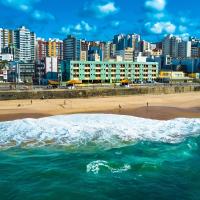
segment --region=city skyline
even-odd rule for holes
[[[137,33],[142,35],[143,39],[153,42],[161,40],[166,34],[172,34],[182,36],[185,40],[189,35],[199,37],[200,35],[198,20],[199,16],[198,11],[198,7],[194,5],[198,0],[193,0],[189,5],[187,0],[183,0],[180,5],[170,0],[151,0],[133,1],[131,2],[127,0],[122,3],[118,0],[94,1],[78,1],[76,4],[60,0],[56,1],[38,0],[31,0],[27,1],[23,0],[8,0],[1,1],[0,2],[0,12],[1,22],[0,27],[14,29],[19,26],[24,25],[37,34],[37,36],[45,38],[57,38],[64,39],[68,34],[72,34],[81,39],[107,41],[113,39],[113,35],[120,33]]]

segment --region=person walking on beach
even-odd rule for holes
[[[31,106],[33,102],[31,98]]]
[[[149,110],[149,102],[146,103],[147,113]]]
[[[121,111],[122,107],[119,103],[119,113]]]

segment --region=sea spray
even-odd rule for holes
[[[97,114],[80,114],[78,115],[56,116],[38,119],[26,119],[0,123],[0,147],[4,148],[7,147],[21,146],[25,147],[50,145],[79,146],[88,146],[86,145],[97,146],[103,148],[111,148],[129,145],[139,141],[158,141],[166,143],[177,143],[182,141],[189,136],[195,137],[200,134],[200,119],[175,119],[167,121],[152,120],[128,116]]]

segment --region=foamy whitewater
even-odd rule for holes
[[[186,138],[191,136],[195,137],[200,135],[200,119],[177,119],[166,121],[153,120],[140,118],[129,116],[112,115],[104,114],[75,114],[77,115],[57,116],[49,117],[38,119],[27,119],[5,122],[0,123],[0,148],[19,146],[29,146],[58,145],[74,146],[97,145],[106,148],[119,147],[129,145],[139,141],[157,141],[167,143],[178,143],[182,141]]]
[[[128,116],[97,114],[77,114],[79,115],[56,116],[38,119],[26,119],[0,123],[0,200],[20,200],[24,199],[33,200],[56,200],[60,199],[65,200],[86,200],[90,199],[101,200],[131,200],[135,199],[140,200],[146,199],[151,200],[200,200],[200,119],[177,119],[166,121],[152,120]]]

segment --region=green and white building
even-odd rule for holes
[[[129,80],[130,82],[141,81],[152,81],[158,78],[158,63],[154,62],[124,62],[126,61],[119,62],[111,61],[105,62],[99,61],[101,62],[87,61],[71,61],[69,62],[63,62],[62,65],[62,73],[64,73],[67,80],[79,80],[83,82],[100,83],[114,83],[119,82],[123,80]]]

